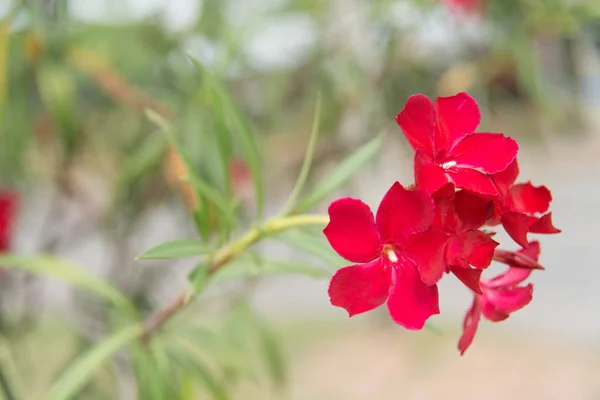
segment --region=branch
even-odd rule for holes
[[[258,242],[265,237],[294,227],[307,226],[323,226],[327,224],[329,220],[329,216],[313,215],[298,215],[294,216],[275,218],[270,220],[260,227],[251,229],[237,241],[227,245],[217,252],[215,257],[209,265],[207,271],[209,277],[226,265],[228,263],[238,257],[249,247]],[[186,289],[179,294],[173,301],[163,308],[159,309],[150,315],[146,320],[144,326],[145,326],[140,338],[143,345],[147,345],[155,333],[176,314],[187,306],[194,298],[197,294],[191,289]]]

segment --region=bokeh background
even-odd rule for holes
[[[594,0],[170,0],[3,0],[0,5],[3,22],[0,32],[0,185],[18,193],[18,217],[12,235],[11,251],[22,254],[55,254],[116,285],[145,313],[169,302],[186,284],[186,276],[197,260],[132,261],[137,254],[165,240],[197,236],[187,207],[194,201],[180,179],[182,164],[144,113],[149,109],[167,119],[185,139],[195,165],[213,183],[225,179],[215,168],[214,140],[225,128],[205,92],[202,79],[187,55],[193,56],[223,82],[256,134],[263,160],[267,214],[275,214],[288,197],[301,166],[312,125],[317,93],[322,94],[321,132],[309,185],[327,174],[349,154],[381,133],[384,145],[347,185],[330,196],[359,196],[374,207],[393,181],[412,182],[411,151],[394,119],[411,93],[424,93],[433,97],[467,91],[478,100],[483,113],[482,131],[502,132],[520,141],[521,180],[552,189],[554,222],[564,233],[541,238],[544,272],[534,273],[534,302],[501,324],[483,322],[475,342],[463,358],[455,348],[471,296],[458,282],[441,282],[441,315],[431,319],[432,326],[420,333],[408,332],[392,324],[384,310],[348,319],[344,311],[329,305],[326,279],[281,275],[226,284],[204,294],[186,318],[209,326],[221,313],[212,306],[238,299],[268,325],[286,368],[273,374],[286,385],[275,391],[249,353],[229,353],[230,342],[221,343],[231,370],[250,370],[223,378],[232,399],[509,399],[600,399],[600,300],[597,237],[600,225],[600,3]],[[107,310],[100,302],[60,281],[10,269],[0,277],[2,380],[24,399],[44,399],[49,386],[74,357],[107,332]],[[131,372],[127,359],[116,359],[77,399],[143,399],[139,374]],[[231,184],[240,204],[240,225],[250,223],[255,203],[248,168],[242,157],[234,153],[230,166]],[[285,243],[272,242],[258,248],[281,259],[313,261]],[[221,335],[246,337],[246,328],[232,320]],[[499,235],[503,249],[517,248],[506,236]],[[180,399],[204,398],[201,391]],[[326,211],[326,200],[315,211]]]

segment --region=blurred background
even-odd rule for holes
[[[198,260],[132,261],[137,254],[166,240],[201,236],[220,226],[219,217],[195,224],[188,211],[199,201],[181,179],[187,167],[146,115],[147,109],[169,122],[187,148],[193,169],[210,184],[237,199],[237,226],[249,227],[258,202],[242,138],[226,133],[232,117],[208,94],[206,82],[187,56],[191,55],[222,84],[252,131],[261,154],[266,216],[277,213],[291,191],[304,159],[319,91],[322,95],[319,139],[309,185],[320,180],[356,149],[383,133],[383,145],[349,182],[325,200],[347,195],[362,198],[374,207],[393,181],[412,183],[412,153],[394,119],[411,93],[423,93],[433,97],[467,91],[480,103],[483,117],[481,131],[502,132],[520,141],[521,180],[552,189],[554,222],[564,233],[541,238],[543,272],[533,274],[534,302],[502,324],[482,322],[477,339],[463,358],[455,348],[472,295],[457,282],[441,282],[441,315],[431,319],[432,327],[416,334],[394,326],[384,310],[348,319],[344,311],[328,304],[327,279],[341,263],[333,255],[319,279],[283,274],[231,280],[208,290],[181,319],[187,333],[185,353],[202,352],[204,363],[172,379],[178,397],[152,395],[153,376],[138,366],[156,362],[171,374],[169,353],[148,362],[122,353],[97,372],[76,399],[187,399],[206,398],[261,399],[464,399],[600,399],[600,346],[600,270],[595,238],[600,226],[600,2],[593,0],[52,0],[0,1],[0,185],[11,206],[0,226],[5,232],[1,249],[21,254],[54,254],[107,281],[131,299],[142,316],[169,302],[187,285],[186,277]],[[55,279],[10,268],[0,276],[0,377],[4,398],[44,399],[51,385],[80,353],[106,334],[114,322],[110,308],[90,294]],[[259,253],[306,263],[317,262],[298,250],[326,246],[317,230],[309,238],[290,237],[258,246]],[[215,155],[217,147],[229,149],[225,167]],[[499,235],[502,249],[517,248],[507,236]],[[312,211],[326,212],[326,200]],[[263,351],[252,348],[262,342]]]

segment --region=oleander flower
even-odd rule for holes
[[[500,195],[490,175],[504,170],[517,157],[518,145],[514,140],[499,133],[474,133],[480,122],[480,110],[475,100],[466,93],[462,92],[454,96],[437,98],[434,104],[426,95],[418,94],[410,96],[403,110],[397,115],[396,120],[415,152],[414,163],[415,182],[418,187],[430,193],[434,193],[450,183],[454,186],[488,198],[494,198]]]
[[[469,348],[475,336],[481,316],[493,322],[499,322],[507,319],[510,314],[523,308],[533,299],[533,284],[521,285],[531,274],[532,269],[521,268],[510,266],[505,272],[489,280],[480,280],[482,294],[475,293],[473,302],[466,314],[463,325],[463,333],[459,341],[458,346],[461,355]],[[533,242],[525,249],[518,251],[527,257],[537,261],[540,253],[540,246],[538,242]]]
[[[348,261],[356,264],[338,270],[330,281],[329,292],[331,304],[345,309],[351,316],[369,311],[386,303],[391,317],[398,324],[408,329],[419,330],[430,316],[439,314],[438,291],[435,282],[424,283],[422,276],[428,276],[432,271],[444,271],[444,251],[449,236],[432,225],[434,218],[434,204],[430,195],[422,190],[408,190],[396,181],[385,195],[374,217],[368,205],[357,199],[345,198],[333,202],[329,208],[330,222],[323,232],[334,250]]]
[[[528,243],[528,233],[554,234],[562,232],[552,224],[552,214],[549,210],[552,197],[550,190],[545,186],[534,186],[530,182],[515,184],[520,170],[516,158],[505,170],[493,175],[494,181],[500,193],[500,197],[495,201],[495,213],[493,223],[500,223],[515,242],[525,248]]]

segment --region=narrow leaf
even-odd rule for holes
[[[228,264],[215,273],[212,278],[213,282],[218,283],[231,280],[248,278],[262,276],[284,274],[297,274],[315,278],[324,278],[330,276],[330,272],[322,268],[314,266],[307,262],[271,259],[269,260],[257,260],[250,257],[243,257]]]
[[[321,109],[321,95],[320,92],[317,98],[317,102],[313,124],[308,146],[302,167],[294,188],[283,209],[282,215],[286,215],[292,211],[295,206],[298,199],[303,190],[310,171],[319,134],[319,128]]]
[[[188,279],[193,288],[195,294],[200,294],[205,288],[209,278],[207,264],[205,263],[201,263],[195,267],[188,275]]]
[[[6,100],[8,76],[7,71],[7,64],[9,44],[10,32],[10,26],[12,22],[13,17],[12,13],[0,24],[0,109],[2,109]]]
[[[75,398],[80,391],[89,381],[97,369],[106,362],[121,348],[131,341],[137,339],[143,330],[143,326],[135,324],[116,332],[99,342],[72,363],[70,367],[63,373],[50,389],[48,399],[51,400],[69,400]]]
[[[117,289],[111,285],[97,277],[87,272],[79,266],[52,256],[22,256],[8,253],[6,254],[0,254],[0,264],[5,269],[17,269],[36,274],[45,275],[63,280],[65,282],[82,290],[93,293],[103,298],[118,308],[128,312],[134,316],[136,313],[136,309],[126,296]]]
[[[190,183],[198,195],[204,198],[217,208],[221,213],[224,218],[231,226],[235,225],[235,221],[231,204],[225,197],[199,176],[194,173],[194,169],[181,145],[175,136],[172,128],[166,120],[156,113],[150,110],[146,110],[147,117],[159,127],[167,136],[172,146],[180,156],[188,173],[188,178]],[[206,211],[203,216],[207,216]]]
[[[191,56],[189,56],[192,62],[200,73],[210,91],[215,97],[217,101],[214,112],[222,112],[224,120],[230,124],[230,128],[241,148],[244,157],[249,166],[251,174],[253,179],[256,204],[258,215],[262,216],[264,205],[264,186],[261,159],[255,133],[250,129],[250,125],[224,86],[219,80],[203,67],[201,63]]]
[[[294,211],[298,213],[304,212],[316,205],[337,189],[341,187],[349,181],[355,173],[359,170],[378,153],[382,143],[382,138],[378,137],[363,146],[339,164],[337,168],[322,181],[315,186],[309,194],[304,197]]]
[[[286,374],[284,358],[276,339],[264,320],[255,312],[251,308],[244,304],[239,304],[237,310],[239,315],[241,316],[245,326],[244,332],[251,331],[256,335],[258,340],[258,349],[263,359],[268,372],[275,387],[279,389],[285,384],[286,378]]]
[[[300,230],[290,230],[279,235],[278,239],[294,247],[302,250],[323,260],[327,265],[331,269],[343,267],[343,266],[347,265],[347,261],[335,253],[331,248],[324,237],[308,234]]]
[[[167,147],[167,141],[162,135],[149,135],[136,151],[131,155],[128,158],[120,173],[118,187],[127,187],[136,181],[148,171],[155,167],[162,161],[162,157]]]
[[[206,254],[210,252],[211,248],[205,244],[193,239],[179,239],[162,243],[142,253],[135,258],[136,260],[151,259],[164,259],[181,258],[197,256]]]
[[[136,373],[138,389],[138,397],[151,400],[168,400],[165,396],[167,389],[159,368],[154,359],[153,353],[139,344],[134,344],[131,348],[130,352],[133,366]],[[151,342],[154,344],[156,339]]]
[[[180,336],[175,336],[167,346],[174,359],[177,361],[189,371],[192,372],[203,382],[206,389],[212,396],[214,400],[228,400],[229,398],[224,384],[210,369],[206,364],[206,353],[200,349],[197,345],[187,339]]]

